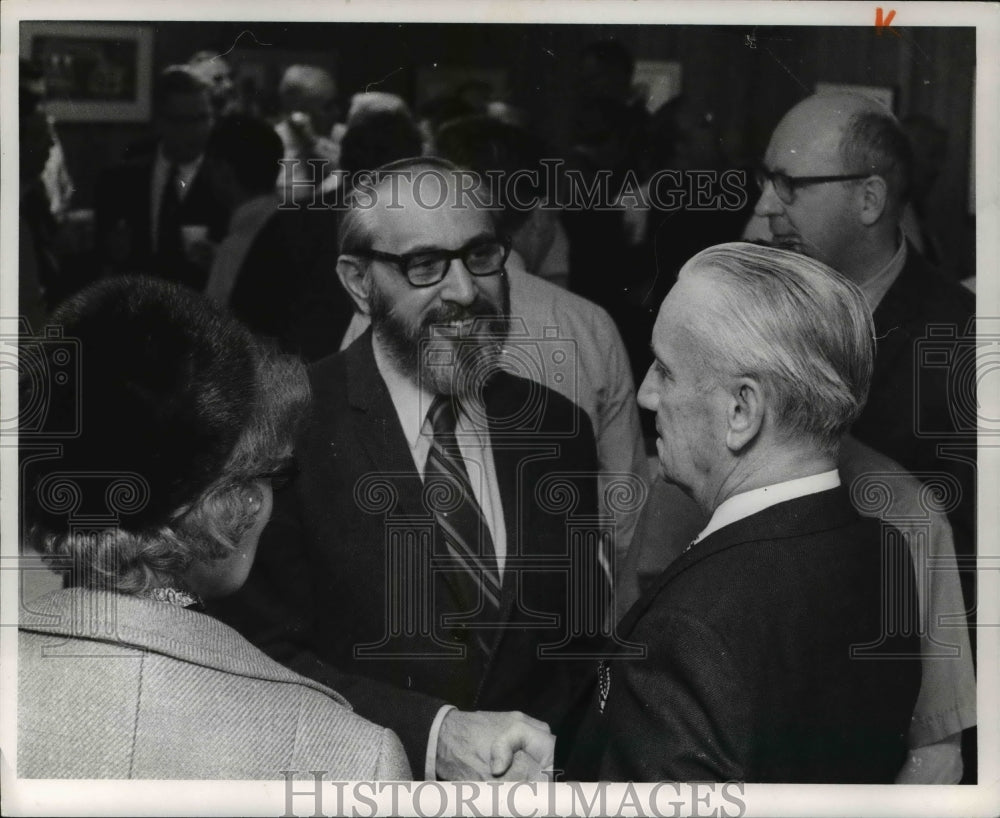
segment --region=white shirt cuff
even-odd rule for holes
[[[454,705],[447,704],[441,707],[437,713],[430,729],[426,752],[424,774],[424,780],[432,781],[436,780],[436,760],[438,739],[441,726],[446,715],[451,711],[456,709]]]

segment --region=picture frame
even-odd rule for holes
[[[46,110],[61,122],[144,122],[150,119],[151,105],[153,31],[151,27],[134,24],[114,24],[83,22],[48,22],[24,21],[20,24],[20,54],[39,63],[44,73],[48,97]]]

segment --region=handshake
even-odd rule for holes
[[[443,719],[438,737],[436,763],[437,777],[444,780],[548,781],[554,761],[555,738],[547,724],[517,711],[507,712],[466,711],[452,710]]]

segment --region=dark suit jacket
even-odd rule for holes
[[[782,503],[718,530],[676,559],[625,616],[617,631],[621,639],[647,646],[646,658],[608,660],[600,671],[606,690],[598,691],[567,776],[571,778],[649,781],[670,780],[825,783],[892,782],[905,759],[906,734],[921,680],[912,564],[904,543],[890,541],[883,556],[878,521],[859,519],[845,490],[840,488]],[[878,651],[916,658],[851,658],[850,646],[880,641],[884,623],[905,623],[910,635],[887,633]],[[883,580],[883,563],[892,566],[892,580]]]
[[[280,662],[312,678],[335,686],[361,714],[398,731],[417,774],[423,769],[430,725],[440,706],[448,702],[464,709],[525,711],[568,736],[585,703],[592,659],[540,655],[541,645],[568,641],[568,584],[592,596],[583,585],[600,569],[583,556],[570,574],[566,558],[568,551],[583,555],[579,542],[568,548],[567,519],[592,525],[596,506],[596,453],[589,420],[578,407],[551,391],[507,374],[497,375],[485,396],[507,536],[507,563],[503,578],[501,627],[487,634],[494,648],[488,657],[478,650],[466,630],[441,619],[466,610],[450,575],[421,567],[422,536],[436,555],[444,551],[443,537],[421,499],[423,488],[386,386],[375,366],[370,330],[345,351],[311,367],[315,406],[295,449],[301,472],[291,489],[278,497],[247,586],[213,610]],[[571,639],[561,650],[594,647],[598,640]],[[408,618],[402,611],[415,604],[418,615]],[[575,494],[575,509],[559,505]],[[559,496],[556,483],[569,489]]]
[[[335,274],[337,253],[336,240],[338,219],[335,210],[279,209],[268,219],[254,238],[239,271],[229,304],[234,314],[255,333],[275,338],[283,350],[300,356],[307,361],[313,361],[337,351],[353,314],[353,305]]]
[[[96,242],[103,261],[116,273],[147,273],[180,281],[200,290],[204,287],[208,271],[186,260],[166,259],[152,251],[152,229],[151,185],[156,154],[122,162],[104,172],[98,182],[95,199]],[[230,213],[229,206],[223,201],[215,182],[212,159],[206,156],[180,205],[181,225],[207,225],[209,238],[217,242],[226,234]],[[126,233],[125,247],[121,251],[114,249],[114,235],[123,225]]]
[[[859,440],[891,458],[925,481],[930,471],[952,476],[956,485],[945,492],[958,556],[974,556],[976,536],[976,465],[975,340],[965,335],[975,311],[975,295],[937,273],[910,245],[906,265],[874,312],[877,342],[875,367],[867,405],[851,432]],[[965,571],[962,576],[967,605],[971,608],[975,590],[974,571]],[[941,449],[953,451],[950,458]]]

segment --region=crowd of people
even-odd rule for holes
[[[35,601],[20,622],[18,772],[22,777],[278,778],[281,769],[320,770],[340,779],[745,781],[795,783],[955,783],[975,775],[974,581],[976,576],[976,403],[955,384],[971,353],[975,296],[935,268],[940,248],[921,220],[929,163],[943,150],[926,118],[901,122],[869,97],[842,93],[806,97],[779,121],[758,169],[734,168],[719,147],[714,114],[683,95],[650,115],[634,94],[632,55],[614,40],[582,51],[571,146],[559,157],[516,109],[469,92],[414,110],[401,97],[376,91],[353,95],[342,123],[335,79],[320,66],[290,65],[280,83],[281,119],[269,122],[236,87],[224,58],[204,51],[157,76],[153,96],[155,134],[102,174],[97,188],[94,280],[72,293],[60,286],[42,170],[56,142],[37,75],[22,64],[20,309],[59,328],[80,353],[77,391],[23,376],[21,406],[47,404],[43,424],[22,437],[22,539],[65,575],[65,587]],[[35,347],[48,372],[66,350],[48,337]],[[690,178],[723,179],[705,206]]]

